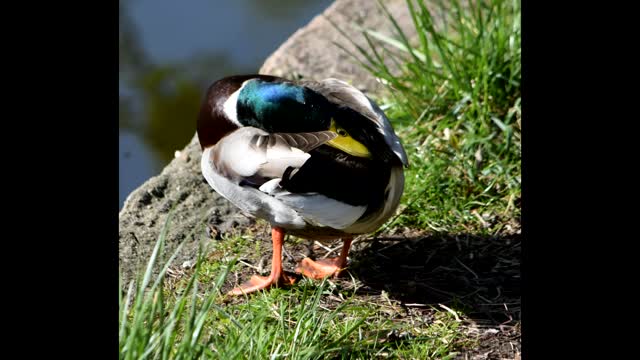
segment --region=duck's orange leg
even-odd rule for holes
[[[272,256],[272,269],[270,275],[267,277],[255,275],[248,281],[230,291],[228,294],[233,295],[239,295],[251,293],[263,289],[267,289],[273,286],[290,285],[294,283],[295,279],[287,277],[282,268],[282,248],[285,234],[284,229],[277,227],[272,227],[273,258]]]
[[[321,279],[330,276],[337,277],[346,266],[347,261],[347,257],[353,238],[351,237],[343,239],[343,245],[340,256],[336,258],[330,258],[314,261],[309,258],[305,258],[301,261],[296,269],[296,272],[301,273],[308,278]]]

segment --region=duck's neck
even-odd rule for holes
[[[202,148],[203,149],[210,147],[218,143],[224,136],[238,128],[238,126],[229,121],[219,110],[216,106],[212,105],[208,100],[201,105],[198,119],[197,132],[199,141]]]

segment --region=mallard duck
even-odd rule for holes
[[[340,257],[318,260],[302,259],[295,272],[316,279],[338,275],[346,266],[349,249],[354,236],[375,231],[395,212],[404,189],[404,167],[408,166],[407,155],[386,116],[379,106],[354,87],[338,79],[294,82],[277,77],[264,75],[243,75],[223,78],[213,83],[208,89],[198,117],[197,132],[202,151],[201,170],[208,183],[214,190],[250,216],[265,219],[271,224],[273,252],[271,274],[267,277],[254,275],[250,280],[231,290],[230,294],[238,295],[295,282],[282,269],[282,250],[285,234],[324,241],[342,238],[343,245]]]

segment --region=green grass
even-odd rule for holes
[[[465,340],[457,331],[459,323],[453,314],[445,311],[437,313],[428,326],[417,323],[426,321],[419,316],[411,317],[411,321],[402,321],[388,314],[399,312],[398,305],[390,301],[375,302],[355,296],[355,288],[343,287],[328,280],[317,282],[305,279],[289,290],[273,289],[230,304],[220,290],[235,262],[206,261],[204,257],[200,256],[192,273],[173,282],[167,278],[171,257],[164,265],[156,277],[151,275],[162,252],[165,233],[160,236],[143,277],[129,284],[127,291],[120,292],[120,359],[187,359],[210,358],[237,359],[269,359],[374,358],[392,353],[401,358],[450,358],[456,354],[455,349],[463,345]],[[238,239],[227,239],[223,258],[227,258],[243,246]],[[229,243],[237,245],[230,248]]]
[[[423,231],[493,235],[510,231],[519,226],[520,169],[520,6],[518,1],[488,1],[469,4],[456,1],[444,2],[434,8],[448,7],[446,21],[437,23],[423,2],[408,2],[418,37],[410,42],[400,31],[392,38],[364,28],[369,46],[351,54],[391,90],[377,98],[384,107],[407,151],[412,166],[406,172],[405,194],[397,216],[389,221],[381,231]],[[147,270],[135,283],[127,284],[120,293],[120,359],[183,359],[211,358],[238,359],[398,358],[403,359],[446,359],[474,346],[475,340],[463,331],[464,314],[451,305],[449,311],[439,306],[420,312],[403,309],[383,292],[379,295],[358,294],[358,280],[315,282],[304,280],[287,290],[273,289],[250,297],[230,300],[223,295],[222,285],[232,281],[228,276],[240,267],[236,260],[244,253],[258,254],[262,245],[249,234],[235,235],[214,244],[191,270],[169,267],[170,260],[160,262],[165,232],[160,236]],[[152,271],[158,264],[165,264],[157,275]]]
[[[357,47],[357,52],[350,54],[391,90],[380,100],[402,141],[409,156],[411,167],[406,173],[406,188],[400,215],[392,225],[414,229],[429,229],[442,232],[498,233],[508,223],[519,218],[521,209],[514,202],[520,198],[521,187],[520,102],[520,6],[518,1],[480,1],[470,4],[453,1],[435,7],[447,14],[445,21],[436,21],[423,2],[408,1],[419,38],[412,43],[397,25],[397,37],[391,38],[371,30],[364,30],[369,48]]]

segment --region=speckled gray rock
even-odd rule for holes
[[[146,264],[172,207],[172,220],[169,225],[166,240],[166,255],[172,253],[181,242],[186,242],[176,260],[177,265],[193,261],[197,256],[199,243],[212,241],[222,233],[249,225],[252,221],[240,214],[236,208],[212,190],[207,184],[200,171],[201,150],[196,135],[192,140],[170,164],[157,176],[150,179],[130,194],[119,214],[119,257],[122,277],[126,284],[138,269]],[[266,60],[259,72],[292,78],[298,74],[306,78],[321,79],[333,76],[348,81],[365,91],[374,92],[381,88],[373,77],[351,60],[347,54],[332,42],[337,42],[351,50],[354,46],[338,32],[326,18],[330,18],[360,45],[366,43],[359,31],[352,27],[352,23],[390,35],[392,26],[378,7],[375,1],[365,0],[347,1],[339,0],[305,26],[292,35],[275,53]],[[409,35],[414,34],[404,0],[390,0],[385,2],[400,25]]]
[[[213,191],[206,182],[200,171],[201,149],[196,135],[192,140],[166,168],[157,176],[150,179],[128,196],[119,215],[119,257],[122,276],[125,282],[131,279],[136,270],[145,265],[170,214],[172,215],[167,227],[165,256],[169,256],[181,242],[186,242],[176,260],[178,264],[194,260],[198,252],[199,244],[214,240],[222,233],[229,232],[232,228],[247,225],[252,221],[242,214],[225,199]]]

